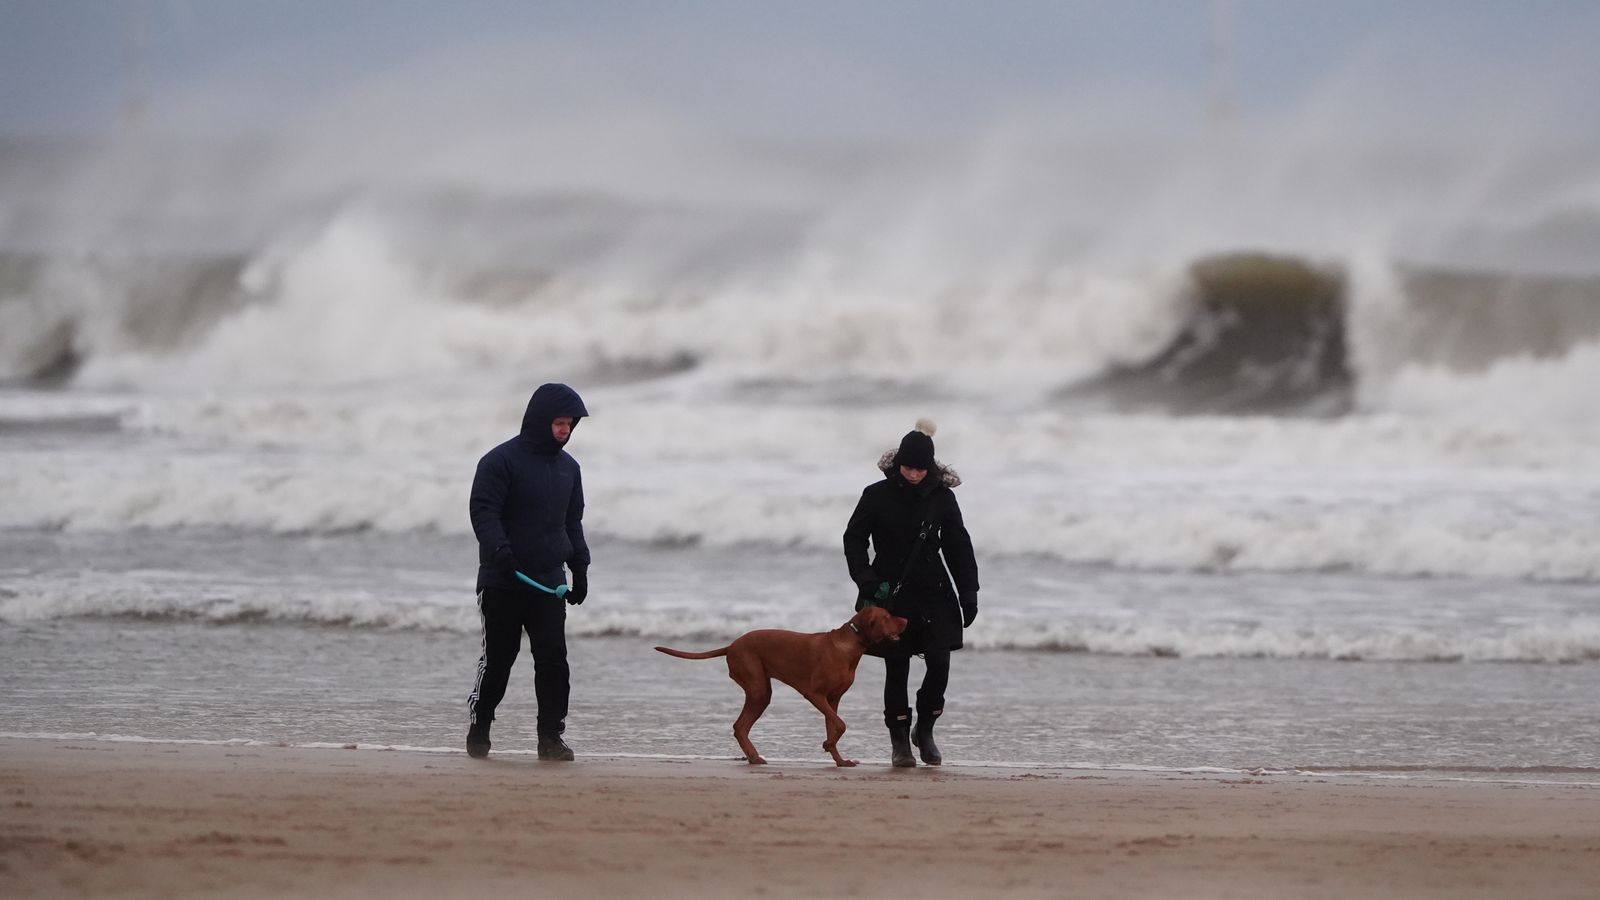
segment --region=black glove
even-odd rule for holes
[[[565,597],[566,601],[569,605],[581,605],[587,597],[588,588],[587,567],[573,567],[571,571],[571,586]]]
[[[502,546],[493,553],[492,564],[495,569],[508,579],[516,580],[515,574],[518,569],[518,563],[514,553],[509,546]]]
[[[977,616],[978,611],[976,595],[969,595],[969,596],[961,598],[960,603],[962,614],[962,620],[963,628],[970,627]]]

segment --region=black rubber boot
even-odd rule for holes
[[[890,729],[892,752],[891,762],[893,767],[916,767],[916,761],[911,748],[910,729],[907,725]]]
[[[895,711],[885,710],[885,721],[891,737],[891,762],[893,767],[915,767],[916,763],[911,747],[910,737],[911,719],[911,710],[909,708]]]
[[[539,734],[537,741],[537,756],[539,760],[571,761],[575,758],[574,753],[559,735]]]
[[[913,737],[919,751],[923,764],[931,766],[938,766],[942,764],[942,756],[933,738],[933,729],[937,719],[942,714],[942,710],[930,712],[919,711],[916,722]]]
[[[470,723],[466,741],[466,749],[471,758],[483,758],[487,756],[491,748],[490,733],[490,723]]]

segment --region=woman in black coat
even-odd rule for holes
[[[950,652],[963,647],[962,633],[977,615],[978,574],[972,544],[952,489],[962,483],[955,472],[934,460],[933,422],[922,418],[895,450],[885,454],[878,463],[886,478],[865,488],[843,536],[844,551],[851,578],[859,587],[857,610],[868,604],[884,606],[910,622],[899,642],[868,651],[886,658],[885,720],[891,736],[893,766],[915,767],[911,746],[913,736],[925,765],[939,765],[943,760],[931,736],[935,722],[942,713],[949,674]],[[917,696],[914,736],[908,693],[910,656],[924,655],[927,670]],[[874,554],[869,563],[869,541]]]

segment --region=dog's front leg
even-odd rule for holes
[[[820,695],[809,694],[805,696],[824,716],[826,731],[826,739],[822,746],[824,750],[829,751],[837,767],[853,767],[857,765],[857,761],[844,758],[838,750],[838,743],[846,729],[846,725],[829,699]]]

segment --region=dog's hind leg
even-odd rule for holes
[[[745,691],[745,703],[733,726],[734,736],[750,765],[760,765],[766,762],[759,754],[749,736],[751,729],[770,703],[772,695],[771,681],[758,661],[754,663],[729,655],[729,675]]]

